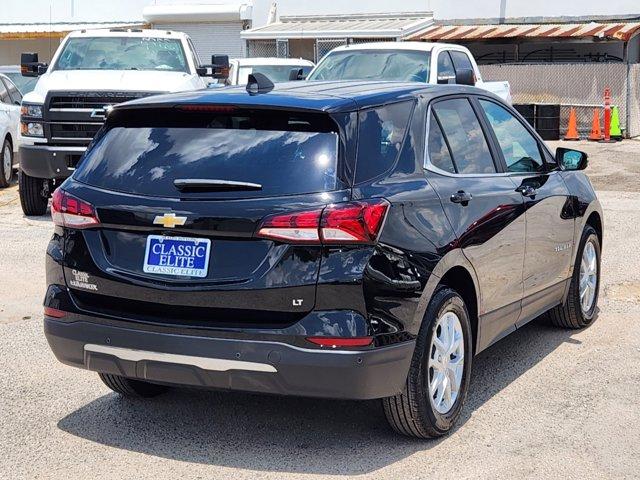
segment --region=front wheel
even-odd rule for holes
[[[11,143],[7,137],[2,146],[2,150],[0,153],[0,188],[4,188],[9,186],[11,182],[13,175],[13,151]]]
[[[596,231],[588,224],[583,231],[569,290],[565,303],[554,308],[549,313],[549,318],[554,325],[562,328],[579,329],[587,326],[594,320],[599,295],[600,279],[600,243]]]
[[[48,204],[48,181],[43,179],[32,177],[20,171],[19,176],[19,193],[22,209],[25,215],[32,216],[45,215]]]
[[[441,436],[449,432],[460,415],[469,385],[472,354],[472,337],[469,316],[464,300],[454,289],[443,287],[436,292],[429,305],[416,342],[416,346],[404,390],[400,394],[383,399],[383,405],[386,418],[393,429],[401,434],[420,438],[431,438]]]

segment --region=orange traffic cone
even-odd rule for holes
[[[590,134],[588,138],[589,141],[599,141],[603,138],[602,133],[600,126],[600,120],[598,108],[594,108],[593,115],[592,126]]]
[[[577,118],[575,108],[572,107],[570,111],[568,125],[568,129],[566,134],[564,140],[576,141],[580,139],[577,128]]]

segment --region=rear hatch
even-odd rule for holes
[[[264,217],[296,211],[315,211],[331,203],[349,201],[349,178],[340,158],[342,126],[327,114],[193,105],[176,108],[137,109],[117,116],[97,138],[74,175],[62,188],[65,202],[75,202],[96,214],[98,224],[84,229],[65,224],[65,279],[75,302],[82,310],[134,320],[204,327],[281,328],[296,322],[313,308],[322,248],[319,244],[287,243],[255,236]]]

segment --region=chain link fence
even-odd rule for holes
[[[519,64],[483,65],[479,67],[485,81],[508,80],[510,84],[514,104],[556,104],[561,106],[560,119],[560,129],[562,136],[566,132],[569,112],[572,106],[576,108],[579,132],[586,135],[590,132],[594,108],[602,109],[604,102],[604,89],[611,88],[612,104],[619,106],[620,122],[626,136],[640,136],[640,64],[610,63],[589,63],[571,64]]]
[[[256,57],[276,57],[278,52],[277,44],[276,40],[248,40],[247,43],[247,56],[255,58]]]

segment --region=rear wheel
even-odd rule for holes
[[[394,430],[404,435],[422,438],[431,438],[443,435],[450,431],[460,415],[469,385],[472,353],[472,338],[468,312],[464,301],[456,291],[447,287],[442,287],[436,293],[430,303],[418,336],[414,353],[405,388],[400,394],[383,399],[383,405],[386,418]]]
[[[154,384],[147,382],[110,374],[102,373],[98,373],[99,376],[106,386],[115,392],[126,397],[139,398],[149,398],[157,396],[167,391],[170,387]]]
[[[577,329],[587,327],[594,319],[599,294],[600,280],[600,243],[596,231],[588,224],[583,232],[568,295],[565,303],[554,308],[549,313],[549,318],[554,325],[564,328]]]
[[[2,146],[2,150],[0,153],[0,188],[4,188],[9,186],[11,182],[13,175],[13,150],[12,145],[8,138],[6,138]]]
[[[20,171],[19,176],[19,193],[22,209],[25,215],[29,216],[38,215],[45,215],[48,204],[48,181],[43,179],[32,177]]]

